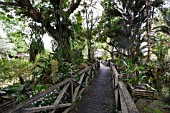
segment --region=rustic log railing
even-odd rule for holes
[[[63,113],[67,113],[78,99],[80,98],[80,96],[84,90],[89,84],[94,77],[95,77],[97,69],[99,68],[99,63],[97,62],[91,66],[85,69],[74,75],[74,77],[70,72],[70,77],[53,86],[42,92],[23,102],[18,105],[13,109],[8,112],[9,113],[30,113],[46,111],[47,112],[54,113],[58,111],[59,112]],[[53,102],[51,102],[47,105],[43,105],[43,101],[50,99],[51,98],[52,98]],[[37,105],[39,106],[34,106]],[[37,104],[38,103],[40,104]]]
[[[119,75],[113,63],[110,62],[110,66],[113,72],[112,77],[112,81],[114,90],[115,100],[116,107],[118,111],[121,111],[121,113],[139,113],[139,112],[135,104],[128,91],[123,82],[121,80],[120,81],[118,77]]]

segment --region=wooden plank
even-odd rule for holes
[[[7,105],[10,104],[10,105],[14,103],[12,100],[10,100],[5,102],[1,104],[0,103],[0,108],[2,108],[2,107]]]
[[[110,66],[112,71],[113,71],[112,68],[114,65],[111,61],[110,64]]]
[[[115,83],[114,80],[115,82],[114,77],[113,71],[111,76],[112,80],[112,85],[115,90]]]
[[[120,107],[119,106],[119,102],[118,104],[119,100],[119,97],[118,99],[119,95],[118,92],[118,88],[116,89],[114,89],[115,100],[116,108]]]
[[[79,95],[82,95],[83,91],[84,93],[85,88],[82,88],[79,93]]]
[[[114,80],[114,78],[112,81],[112,85],[114,89],[115,87],[114,83],[115,85]]]
[[[77,96],[80,86],[80,85],[76,87],[73,95],[73,102],[75,102]]]
[[[95,75],[95,69],[92,68],[92,75],[96,76]]]
[[[123,82],[121,81],[119,81],[119,87],[121,92],[122,92],[124,99],[124,100],[126,103],[128,110],[129,113],[139,113],[139,112],[133,100],[130,95]]]
[[[118,73],[115,67],[113,65],[112,69],[113,67],[114,79],[114,87],[116,88],[118,85]]]
[[[120,100],[121,108],[121,113],[128,113],[128,109],[126,104],[124,96],[122,91],[119,89]]]
[[[90,70],[88,69],[92,66],[88,67],[79,72],[78,71],[78,75],[82,75],[81,74],[86,72],[88,70]]]
[[[46,106],[36,107],[26,108],[24,109],[24,113],[30,113],[39,112],[43,111],[50,110],[54,109],[56,107],[53,105],[49,105],[51,106]]]
[[[92,67],[90,67],[87,72],[88,75],[91,76]]]
[[[78,80],[78,84],[80,84],[80,86],[82,82],[85,75],[85,73],[82,73],[82,74],[79,81]]]
[[[76,75],[80,75],[88,70],[89,70],[89,68],[97,66],[97,62],[88,67],[82,70],[77,73],[76,74]],[[76,77],[76,76],[75,75],[75,77]]]
[[[70,95],[71,104],[73,101],[73,95],[74,91],[73,93],[74,88],[73,79],[71,78],[70,90],[69,94],[70,92],[69,97]]]
[[[112,83],[114,91],[115,99],[116,108],[118,109],[119,105],[119,91],[117,85],[118,87],[118,80],[117,76],[118,74],[116,69],[113,65],[113,63],[111,63],[112,76],[111,74],[112,78],[112,81],[113,85]]]
[[[89,83],[88,84],[89,76],[87,76],[85,81],[86,87],[87,87]]]
[[[17,108],[12,109],[11,112],[14,113],[21,113],[19,112],[23,113],[22,109],[23,111],[23,108],[27,107],[32,103],[36,101],[44,96],[48,94],[58,87],[65,85],[66,83],[70,82],[71,79],[69,78],[65,80],[49,88],[45,91],[37,94],[31,98],[21,103],[17,106],[15,107]]]
[[[74,105],[71,106],[67,108],[67,109],[62,112],[63,113],[67,113],[71,110]]]
[[[1,106],[0,109],[0,113],[9,113],[9,108],[10,110],[13,106],[14,108],[14,103],[12,102],[7,102],[5,105],[3,102],[4,106]]]
[[[66,92],[70,84],[70,81],[69,83],[64,86],[64,87],[55,101],[54,104],[55,107],[52,113],[55,113],[56,110],[58,105],[59,105],[60,102],[63,97],[63,96]]]
[[[95,70],[92,69],[91,75],[92,73],[91,77],[92,75],[92,79],[94,79],[95,75]]]
[[[31,113],[44,111],[49,110],[51,110],[55,108],[55,106],[53,105],[49,106],[45,106],[37,107],[28,108],[25,108],[25,112],[23,113]],[[56,107],[58,108],[68,107],[72,105],[72,103],[67,103],[65,104],[60,104]]]

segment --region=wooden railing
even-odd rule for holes
[[[38,94],[16,106],[16,107],[8,112],[9,113],[30,113],[46,111],[46,112],[55,113],[56,111],[64,113],[67,113],[78,99],[80,98],[80,96],[84,90],[89,84],[94,77],[95,77],[97,69],[99,68],[99,64],[98,62],[85,69],[74,75],[73,76],[70,72],[70,77],[59,83]],[[54,102],[47,104],[49,105],[44,105],[42,104],[43,100],[47,100],[53,97]],[[35,107],[35,104],[42,102],[38,105],[40,106]]]
[[[112,65],[114,64],[110,62],[110,66],[113,72],[112,75],[112,81],[114,90],[115,100],[116,107],[118,111],[121,111],[121,113],[139,113],[139,112],[132,98],[131,97],[131,96],[128,91],[123,82],[121,80],[120,81],[118,77],[119,75],[114,65]]]

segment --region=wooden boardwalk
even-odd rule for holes
[[[98,69],[98,74],[89,88],[85,93],[82,98],[69,113],[113,113],[115,112],[115,108],[114,93],[112,86],[111,73],[112,73],[109,67],[107,67],[101,64],[99,71]]]
[[[64,80],[56,84],[44,91],[40,93],[38,93],[34,96],[27,100],[26,100],[18,105],[17,106],[13,105],[13,108],[7,110],[2,113],[33,113],[37,112],[66,113],[114,113],[115,111],[119,111],[122,113],[139,113],[139,112],[129,93],[127,89],[122,81],[118,79],[119,74],[118,73],[113,63],[111,61],[110,66],[111,67],[107,67],[101,64],[101,66],[99,69],[99,62],[97,62],[92,65],[81,71],[73,76],[71,76]],[[55,96],[54,102],[50,102],[49,104],[44,106],[40,101],[44,100],[49,98],[49,96],[53,96],[54,94]],[[39,103],[38,107],[33,105],[37,103],[35,102],[39,102]],[[80,99],[81,98],[81,101],[76,101]],[[89,87],[89,83],[93,83],[90,85]]]

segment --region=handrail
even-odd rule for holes
[[[123,82],[121,80],[120,81],[118,77],[119,75],[113,63],[111,62],[110,61],[110,66],[113,72],[112,75],[112,81],[114,90],[115,100],[117,110],[121,111],[121,113],[139,113],[139,112],[135,104],[128,91]]]
[[[8,113],[30,113],[44,111],[48,111],[52,113],[55,113],[57,109],[61,108],[65,108],[66,109],[62,112],[65,113],[67,113],[71,108],[77,100],[80,95],[81,95],[84,90],[88,85],[91,80],[93,79],[96,74],[96,72],[99,67],[99,63],[97,62],[92,65],[84,69],[76,74],[76,76],[71,76],[71,77],[64,80],[49,88],[43,92],[39,93],[27,100],[21,103],[14,108],[7,112]],[[57,96],[55,102],[51,105],[36,107],[31,106],[31,105],[40,100],[44,98],[48,98],[46,97],[50,95],[55,95]],[[67,102],[62,102],[62,98],[66,95],[68,95],[69,93],[69,99],[68,97]],[[76,78],[78,76],[80,76],[78,81]],[[60,89],[60,92],[56,91],[56,90]],[[75,82],[79,84],[77,84],[73,83]],[[86,85],[81,85],[84,84]]]
[[[71,79],[69,78],[65,80],[47,89],[47,90],[37,94],[31,98],[23,102],[16,106],[16,108],[12,110],[13,113],[17,112],[15,113],[21,113],[18,111],[20,111],[24,110],[22,109],[28,107],[30,104],[42,97],[53,91],[58,87],[62,86],[69,82],[70,82]]]

